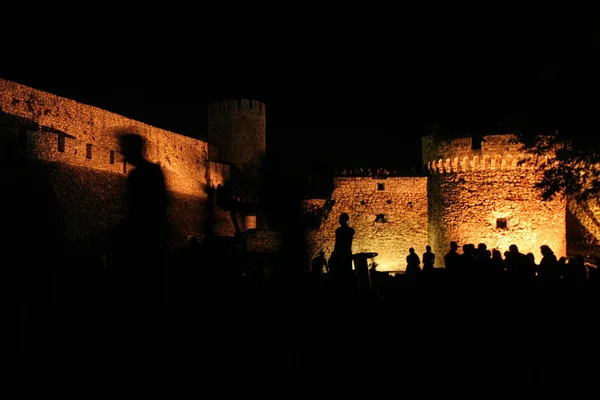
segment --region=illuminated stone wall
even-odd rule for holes
[[[307,237],[309,256],[314,258],[321,248],[329,259],[335,243],[335,231],[339,224],[338,219],[341,213],[346,212],[350,217],[350,225],[356,230],[353,245],[353,253],[368,252],[377,252],[378,256],[374,259],[380,271],[404,271],[409,248],[413,246],[418,254],[422,254],[427,244],[427,214],[428,206],[426,177],[390,177],[386,178],[364,177],[339,177],[334,179],[334,188],[330,201],[323,203],[323,207],[331,207],[324,212],[326,216],[319,228],[308,232]],[[377,221],[378,215],[384,219]]]
[[[266,151],[266,106],[262,102],[245,99],[239,99],[216,102],[210,105],[208,111],[208,140],[216,145],[219,160],[232,164],[240,168],[250,165],[259,166]]]
[[[503,253],[512,244],[516,244],[521,252],[534,254],[538,263],[541,258],[539,247],[545,244],[551,247],[558,257],[566,255],[566,200],[542,201],[534,186],[541,176],[534,170],[534,161],[519,151],[519,145],[511,143],[512,135],[485,135],[480,147],[473,149],[470,137],[447,140],[423,137],[423,162],[431,173],[428,183],[429,209],[429,241],[435,254],[442,255],[448,251],[450,241],[455,241],[461,246],[467,243],[486,243],[489,248],[497,248]],[[437,257],[436,266],[443,266],[442,257]],[[525,159],[523,165],[518,162]]]
[[[21,148],[32,159],[43,161],[47,165],[69,166],[64,173],[56,175],[61,181],[53,181],[60,198],[74,200],[68,206],[74,210],[81,210],[79,214],[74,211],[68,213],[73,232],[83,232],[77,238],[84,236],[85,227],[103,226],[105,221],[90,221],[85,209],[95,207],[94,195],[75,198],[68,192],[80,186],[92,191],[107,190],[102,183],[101,177],[108,177],[106,187],[115,188],[114,181],[124,180],[129,167],[119,153],[118,134],[125,132],[138,134],[146,139],[146,158],[162,167],[171,199],[174,240],[181,243],[189,235],[202,236],[206,211],[207,185],[222,184],[229,176],[228,166],[209,162],[207,143],[126,118],[110,112],[9,81],[0,79],[0,111],[5,115],[1,135],[14,136],[14,140],[5,141]],[[233,235],[233,224],[226,214],[217,210],[215,229],[221,234]],[[116,205],[121,199],[115,190],[110,189],[111,195],[106,194],[104,202],[114,201]],[[98,175],[93,178],[85,170],[96,171]],[[103,219],[112,220],[110,216]]]

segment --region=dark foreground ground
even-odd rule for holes
[[[426,399],[598,398],[600,352],[598,344],[599,289],[588,284],[579,287],[527,285],[456,286],[442,280],[411,282],[400,277],[379,287],[379,291],[364,296],[352,291],[339,293],[327,284],[320,289],[276,276],[266,280],[239,277],[218,283],[200,282],[191,275],[167,279],[164,300],[142,316],[109,282],[101,280],[63,298],[63,302],[34,308],[9,303],[20,320],[19,326],[8,322],[3,326],[8,338],[4,342],[6,367],[4,377],[7,399],[33,398],[138,399],[153,397],[173,399],[203,398],[212,399],[246,398],[309,399],[413,398]]]

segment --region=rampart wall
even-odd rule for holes
[[[308,250],[310,258],[315,257],[321,248],[329,258],[335,243],[335,231],[339,224],[338,218],[344,211],[350,215],[350,226],[355,229],[355,237],[353,243],[353,253],[368,252],[377,252],[378,256],[372,260],[378,264],[379,271],[404,271],[409,248],[414,247],[417,253],[422,254],[427,244],[427,214],[428,206],[426,177],[390,177],[386,178],[368,177],[339,177],[334,179],[334,189],[330,200],[322,203],[321,207],[329,207],[319,228],[308,232]],[[308,208],[314,208],[315,204],[311,204]]]
[[[110,112],[9,81],[0,79],[0,113],[4,114],[1,134],[14,138],[5,140],[4,144],[13,144],[30,159],[37,160],[59,172],[53,174],[52,183],[62,203],[68,223],[74,231],[72,237],[75,241],[95,233],[90,231],[102,227],[116,215],[120,215],[123,184],[130,166],[125,163],[119,152],[118,134],[135,132],[146,139],[146,158],[160,165],[163,170],[171,201],[173,239],[175,243],[184,243],[188,235],[202,236],[206,217],[207,186],[221,184],[228,179],[229,169],[226,165],[208,161],[208,143],[145,124]],[[215,231],[233,235],[233,226],[228,218],[217,210]],[[97,216],[88,215],[89,209],[98,208],[99,196],[102,204],[115,204],[105,211],[111,215]],[[80,193],[79,197],[73,199],[73,193]]]
[[[513,135],[491,135],[483,137],[480,148],[474,149],[470,137],[445,140],[423,137],[423,162],[431,174],[428,184],[429,210],[429,241],[435,254],[442,255],[448,251],[450,241],[456,241],[459,245],[484,243],[490,248],[497,248],[503,253],[512,244],[516,244],[521,252],[534,254],[538,263],[541,258],[539,247],[544,244],[549,245],[559,257],[566,256],[566,201],[558,199],[551,201],[543,201],[534,186],[541,178],[534,167],[535,160],[520,151],[520,145],[512,143]],[[437,257],[436,266],[443,266],[443,258]]]

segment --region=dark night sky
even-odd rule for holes
[[[198,137],[206,132],[206,105],[211,101],[239,96],[266,101],[268,108],[268,150],[293,161],[304,159],[327,165],[377,165],[399,169],[420,161],[420,139],[430,122],[438,122],[451,131],[496,133],[498,121],[517,115],[582,134],[597,134],[598,128],[592,125],[598,108],[600,35],[596,10],[547,10],[518,7],[475,7],[472,2],[454,2],[452,6],[430,7],[421,11],[381,7],[327,10],[273,10],[259,18],[244,9],[233,18],[229,13],[215,11],[193,24],[186,20],[166,26],[128,26],[127,32],[111,29],[88,40],[89,51],[72,51],[71,47],[57,46],[44,52],[34,47],[28,57],[10,57],[14,62],[0,65],[0,76],[130,117],[169,130]]]

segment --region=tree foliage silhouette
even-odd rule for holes
[[[585,201],[600,194],[600,156],[595,145],[588,141],[572,137],[557,130],[549,134],[537,134],[531,131],[516,131],[517,141],[523,145],[522,149],[536,160],[536,169],[542,174],[542,179],[535,185],[544,200],[548,200],[558,197],[567,197],[577,201]]]

